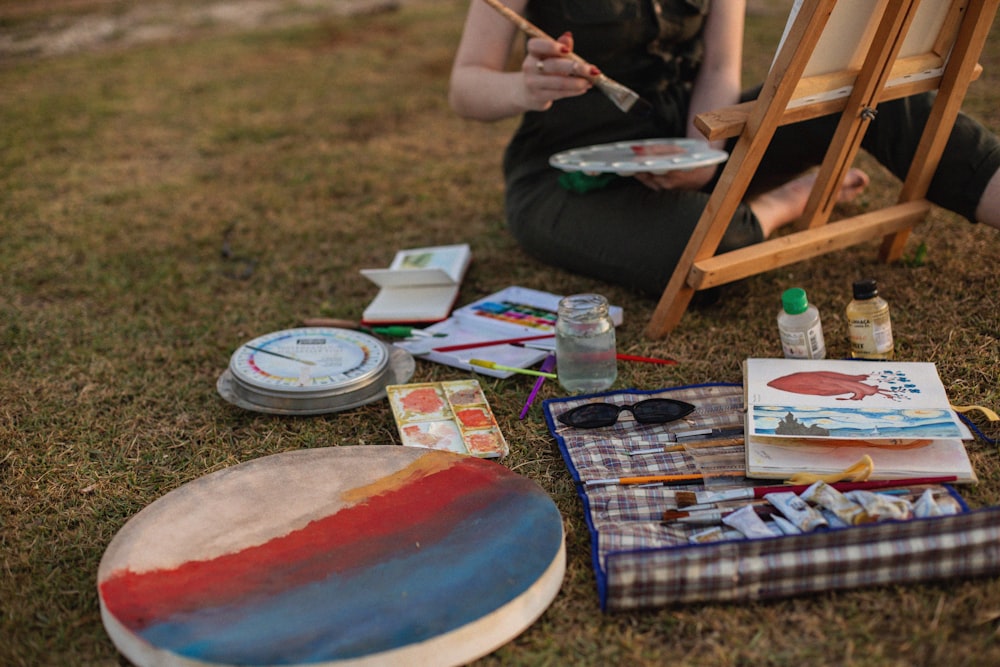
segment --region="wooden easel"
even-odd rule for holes
[[[739,136],[727,164],[645,331],[649,338],[661,338],[679,323],[695,292],[882,237],[879,259],[892,262],[900,258],[910,229],[924,218],[932,205],[924,198],[969,85],[982,72],[977,62],[996,13],[1000,0],[913,0],[802,0],[757,100],[698,116],[696,124],[709,140]],[[730,220],[742,200],[777,127],[837,112],[842,115],[811,192],[805,214],[791,232],[750,247],[715,255]],[[839,186],[852,163],[879,102],[937,89],[938,95],[896,205],[829,223]]]

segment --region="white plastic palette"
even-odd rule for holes
[[[698,139],[672,138],[627,141],[595,145],[560,152],[550,157],[550,165],[558,169],[569,172],[583,172],[588,174],[611,173],[623,176],[629,176],[639,173],[661,174],[672,170],[697,168],[725,162],[729,153],[711,147],[707,142]]]

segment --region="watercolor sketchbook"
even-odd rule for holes
[[[971,439],[972,435],[951,407],[944,387],[933,363],[848,360],[748,359],[743,367],[747,394],[747,434],[761,437],[782,438],[891,440],[929,438]]]
[[[497,458],[509,454],[509,447],[477,380],[460,380],[443,382],[394,385],[387,386],[387,394],[403,445],[448,451],[485,458]]]
[[[934,363],[836,360],[748,359],[743,367],[747,394],[746,453],[747,476],[758,478],[784,479],[798,472],[825,474],[840,472],[868,454],[874,462],[873,480],[919,476],[933,473],[955,475],[962,482],[977,481],[962,440],[971,439],[971,433],[952,408]]]
[[[379,286],[379,292],[363,313],[362,322],[369,325],[399,323],[419,323],[440,321],[448,317],[457,298],[464,275],[471,261],[470,245],[465,244],[408,249],[398,251],[388,269],[362,269],[361,274]]]
[[[714,601],[750,601],[856,588],[1000,574],[1000,508],[969,509],[954,486],[934,486],[935,493],[954,502],[957,513],[945,516],[864,524],[801,534],[750,539],[741,537],[694,544],[690,540],[694,526],[662,522],[663,510],[677,506],[677,490],[724,489],[754,484],[744,478],[722,478],[711,473],[724,461],[740,460],[745,455],[741,444],[707,448],[689,447],[640,456],[628,453],[658,447],[685,431],[708,428],[727,430],[744,423],[744,392],[741,384],[719,383],[646,391],[630,389],[594,395],[549,399],[543,402],[544,416],[577,488],[591,540],[591,556],[602,610],[610,612]],[[556,418],[565,411],[596,400],[626,405],[651,397],[673,398],[694,404],[697,408],[682,420],[660,425],[639,425],[625,411],[615,426],[596,429],[573,429]],[[700,473],[708,476],[703,484],[587,485],[587,480],[656,474]]]
[[[477,358],[516,368],[527,368],[542,361],[555,346],[554,335],[558,304],[560,295],[522,287],[512,286],[456,309],[449,318],[426,328],[426,332],[445,335],[441,337],[394,343],[419,358],[499,378],[509,378],[513,372],[485,368],[468,364],[470,359]],[[530,341],[528,346],[501,344],[451,352],[437,352],[432,348],[497,340],[523,338],[536,336],[552,336]],[[623,322],[623,310],[613,305],[608,311],[616,326]]]

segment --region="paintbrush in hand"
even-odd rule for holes
[[[602,74],[594,75],[582,75],[590,81],[600,90],[622,111],[642,117],[648,116],[652,110],[652,106],[634,91]],[[557,41],[526,19],[519,15],[497,0],[483,0],[529,36],[548,40],[553,42]],[[591,64],[577,54],[570,52],[565,56],[584,66],[584,71],[591,71]]]

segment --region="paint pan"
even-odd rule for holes
[[[509,452],[509,448],[477,379],[445,382],[390,385],[386,389],[400,436],[403,445],[450,451],[485,458],[496,458],[504,456]]]

